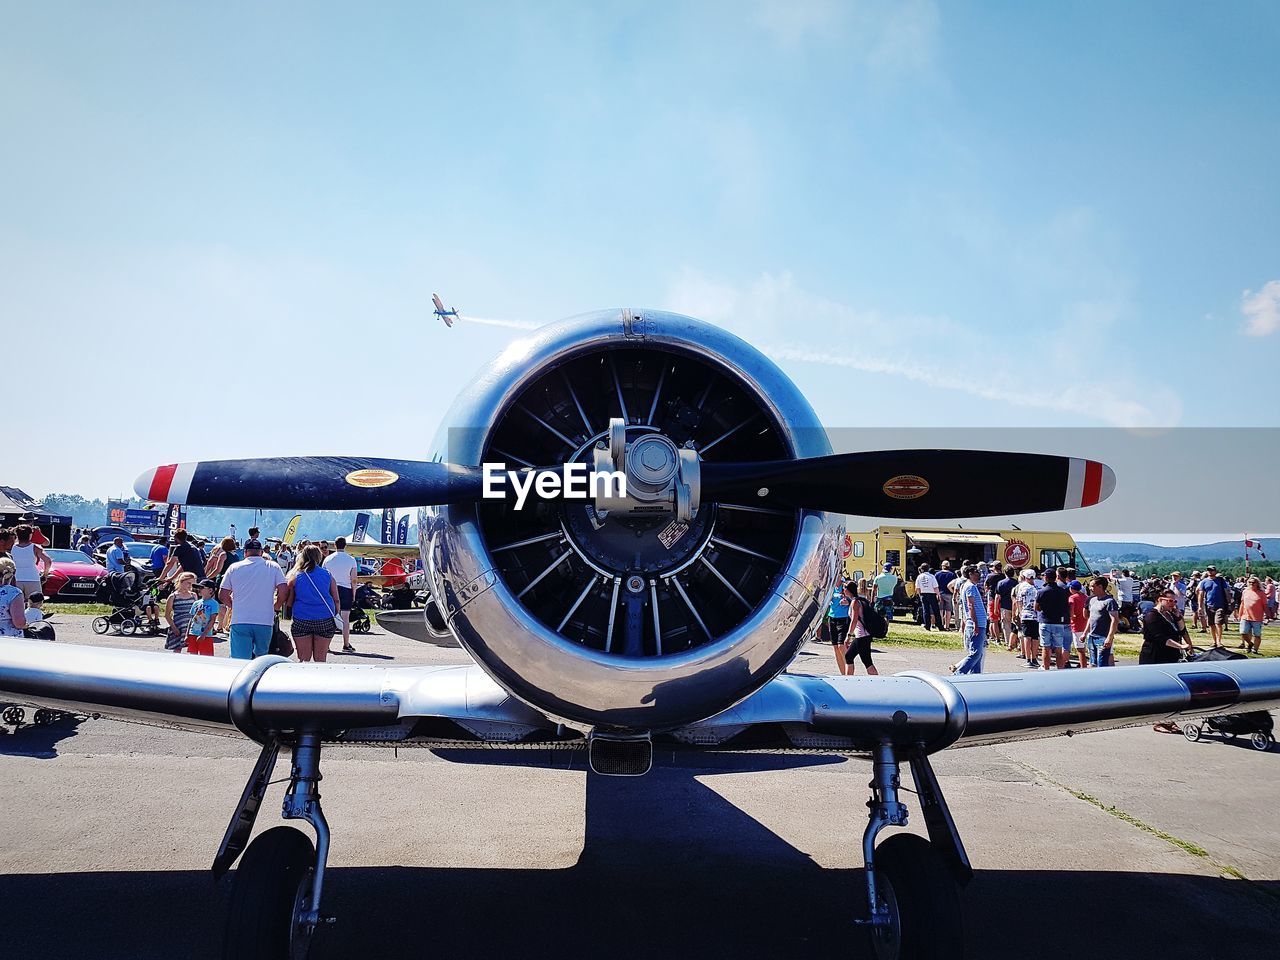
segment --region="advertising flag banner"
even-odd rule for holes
[[[293,516],[286,527],[282,540],[285,545],[292,545],[296,536],[302,515],[298,514]]]
[[[395,542],[395,508],[388,508],[383,510],[382,515],[382,522],[380,543],[390,544]]]
[[[166,510],[164,524],[164,534],[166,542],[171,545],[174,541],[176,532],[184,527],[185,514],[180,504],[169,504]]]
[[[352,542],[359,543],[365,542],[368,526],[371,518],[369,514],[365,513],[357,513],[353,533],[351,538]]]
[[[402,545],[407,544],[407,540],[409,524],[409,515],[407,514],[400,518],[397,525],[395,543]]]

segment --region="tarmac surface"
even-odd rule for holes
[[[325,748],[322,794],[333,837],[323,909],[339,919],[318,934],[311,957],[557,957],[858,958],[872,956],[850,919],[864,911],[860,848],[869,766],[813,754],[770,759],[748,773],[745,757],[690,757],[636,780],[588,776],[580,752],[486,754],[486,766],[417,749]],[[1140,729],[944,752],[934,763],[977,874],[962,896],[967,920],[963,955],[972,958],[1136,957],[1241,960],[1280,957],[1280,749],[1266,753],[1216,739],[1193,743]],[[69,719],[0,736],[0,928],[7,954],[43,958],[218,958],[229,880],[214,884],[208,869],[257,752],[250,742],[113,721]],[[465,655],[378,633],[356,639],[362,663],[464,662]],[[892,646],[876,653],[881,670],[944,669],[953,652]],[[157,649],[158,638],[93,637],[84,617],[58,616],[59,640]],[[798,672],[834,673],[830,649],[810,645],[792,667]],[[263,805],[258,831],[278,824],[279,783]],[[988,670],[1026,670],[1012,655],[990,652]],[[924,832],[917,805],[909,794],[913,832]]]

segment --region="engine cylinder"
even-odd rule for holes
[[[530,705],[575,724],[617,730],[658,730],[706,719],[749,695],[787,666],[830,593],[843,523],[818,511],[768,509],[752,503],[707,502],[704,497],[695,517],[683,523],[667,508],[616,516],[598,511],[590,501],[529,502],[519,511],[506,499],[421,509],[419,533],[430,589],[453,634],[497,682]],[[609,442],[608,421],[619,416],[626,422],[626,440],[661,473],[661,450],[694,449],[704,461],[749,461],[821,456],[831,452],[825,432],[796,386],[768,359],[730,332],[671,313],[624,310],[595,313],[550,325],[511,345],[456,402],[436,443],[437,457],[458,464],[506,463],[508,469],[591,461],[596,445]]]

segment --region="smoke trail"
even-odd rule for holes
[[[470,315],[461,315],[457,318],[467,323],[516,330],[532,330],[541,325],[531,321],[524,321],[475,317]]]

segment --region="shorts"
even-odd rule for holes
[[[338,586],[339,602],[339,610],[342,612],[348,612],[352,609],[353,595],[353,590],[349,588]]]
[[[207,636],[203,637],[195,635],[188,635],[186,639],[187,653],[192,654],[210,656],[214,656],[214,641],[212,636]]]
[[[1260,621],[1242,620],[1240,624],[1240,635],[1245,636],[1252,635],[1260,639],[1262,635],[1262,624]]]
[[[1022,629],[1023,636],[1029,639],[1038,641],[1040,637],[1040,625],[1038,621],[1022,619],[1020,624]]]
[[[1046,624],[1040,625],[1040,633],[1042,648],[1050,650],[1061,650],[1066,651],[1071,648],[1071,634],[1068,624]]]
[[[1073,631],[1073,639],[1075,650],[1086,650],[1087,648],[1085,631]]]
[[[1225,626],[1227,622],[1227,615],[1228,611],[1224,608],[1205,608],[1205,615],[1209,625]]]
[[[330,639],[334,636],[336,629],[333,618],[327,618],[316,620],[295,619],[291,623],[291,635],[296,641],[299,637],[316,636],[326,639]]]
[[[31,581],[15,580],[14,585],[22,592],[24,601],[32,595],[36,593],[41,593],[41,580]]]
[[[833,645],[845,644],[848,639],[850,617],[828,617],[826,623],[828,640]]]
[[[871,638],[868,634],[852,638],[845,656],[845,663],[853,663],[855,657],[861,659],[865,667],[873,667],[871,644]]]
[[[252,659],[268,654],[273,633],[273,626],[269,624],[232,623],[229,636],[231,657],[237,659]]]
[[[1003,626],[1011,629],[1013,621],[1013,613],[1012,609],[1002,608],[1000,611],[1000,621]]]
[[[941,612],[951,613],[953,610],[953,597],[949,594],[941,594],[939,597],[939,607]]]

